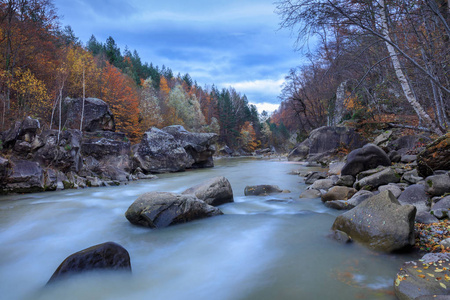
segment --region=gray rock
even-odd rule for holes
[[[356,177],[357,174],[365,170],[376,168],[378,166],[390,166],[391,162],[389,158],[385,152],[380,148],[372,144],[368,144],[363,147],[352,151],[347,157],[347,161],[345,165],[342,170],[341,175],[351,175]]]
[[[14,145],[16,141],[19,137],[21,131],[21,127],[22,123],[20,121],[16,121],[11,127],[10,129],[3,134],[3,138],[2,147],[6,148],[14,146]]]
[[[398,199],[399,201],[402,205],[409,204],[414,205],[417,209],[418,212],[427,211],[429,211],[429,197],[425,191],[425,186],[416,184],[417,185],[412,185],[406,188],[403,192]]]
[[[405,182],[411,184],[415,184],[419,182],[425,178],[419,176],[418,173],[417,169],[413,169],[415,170],[408,171],[403,174],[401,180],[401,182]]]
[[[391,183],[395,183],[400,181],[400,175],[399,175],[391,168],[386,168],[386,169],[382,171],[366,177],[356,182],[355,181],[354,187],[357,189],[374,189],[382,185],[385,185]]]
[[[334,162],[329,165],[328,175],[340,175],[341,173],[341,171],[345,164],[345,162]]]
[[[1,155],[0,158],[0,181],[3,181],[7,175],[8,171],[9,164],[9,160],[4,158]]]
[[[378,187],[378,191],[381,192],[388,190],[392,192],[395,197],[397,198],[401,195],[402,191],[397,185],[393,184],[389,184],[387,185],[383,185]]]
[[[254,186],[246,186],[244,192],[245,196],[263,196],[271,194],[282,193],[283,191],[278,186],[274,185],[258,185]]]
[[[396,163],[400,162],[401,160],[401,155],[395,150],[393,150],[388,153],[388,156],[391,161],[391,162]]]
[[[370,198],[375,195],[375,194],[369,191],[363,190],[361,190],[354,194],[352,198],[351,198],[347,201],[347,205],[348,209],[354,208],[366,200]]]
[[[430,176],[425,179],[426,183],[426,192],[432,196],[438,196],[443,195],[450,192],[450,177],[447,173],[442,175],[436,175]]]
[[[44,174],[42,169],[38,163],[36,162],[21,160],[16,161],[10,161],[10,168],[8,171],[7,176],[3,182],[3,192],[21,193],[39,192],[44,190]]]
[[[425,150],[420,153],[417,160],[419,175],[425,177],[432,175],[435,170],[450,170],[450,132],[449,132],[427,145]]]
[[[91,132],[100,131],[115,131],[115,124],[113,115],[111,112],[107,103],[100,99],[94,98],[86,98],[85,101],[83,123],[83,131]],[[66,98],[64,101],[63,122],[67,128],[76,129],[80,129],[81,115],[82,111],[83,99],[81,98],[76,99]]]
[[[354,206],[349,205],[348,201],[346,200],[331,200],[333,201],[328,201],[324,203],[325,206],[332,209],[341,210],[348,210],[354,208]]]
[[[388,148],[399,151],[401,153],[419,148],[420,145],[423,145],[428,143],[432,141],[431,140],[428,136],[422,135],[406,135],[392,141],[388,144]]]
[[[379,147],[386,147],[392,135],[392,130],[388,130],[377,136],[373,142],[373,144]]]
[[[118,244],[111,242],[100,244],[80,251],[73,254],[66,258],[55,271],[47,284],[50,284],[60,280],[65,279],[73,275],[90,271],[105,270],[117,270],[131,272],[130,256],[127,250]]]
[[[335,230],[334,232],[333,230],[332,236],[335,240],[343,244],[352,242],[351,236],[350,238],[345,232],[339,230]]]
[[[324,179],[328,177],[327,176],[326,172],[321,172],[314,171],[312,172],[306,176],[305,181],[306,184],[312,184],[316,181],[320,179]]]
[[[14,152],[16,152],[17,155],[25,157],[31,152],[32,147],[30,143],[26,141],[18,140],[17,140],[13,148]]]
[[[316,180],[313,184],[308,187],[308,189],[327,190],[334,186],[335,183],[334,180],[330,179],[319,179],[321,180]]]
[[[419,211],[421,212],[417,212],[415,220],[416,222],[426,224],[430,224],[435,223],[440,221],[433,215],[429,212],[425,211]]]
[[[409,163],[413,162],[417,160],[417,155],[402,155],[401,158],[401,162],[404,163]]]
[[[379,167],[372,169],[366,170],[361,172],[356,176],[356,180],[358,181],[364,178],[375,174],[385,170],[390,167],[380,166]]]
[[[81,152],[85,157],[90,156],[98,160],[103,160],[106,156],[111,156],[130,155],[131,145],[128,139],[124,133],[117,132],[103,131],[98,131],[96,132],[85,132],[83,136],[82,143],[82,147]]]
[[[323,194],[321,198],[323,202],[331,201],[336,200],[347,200],[351,198],[357,191],[354,189],[349,187],[341,186],[334,186],[325,194]]]
[[[352,187],[356,180],[352,175],[343,175],[345,176],[341,176],[336,183],[336,185],[343,186]]]
[[[397,298],[401,300],[410,299],[428,299],[426,298],[418,298],[422,296],[432,296],[430,299],[440,299],[432,297],[434,295],[450,295],[450,289],[446,286],[450,284],[445,280],[443,278],[450,275],[450,255],[441,253],[426,254],[421,260],[406,262],[400,269],[394,281],[394,290]],[[441,277],[442,280],[436,280],[437,277]]]
[[[150,192],[142,195],[129,207],[125,214],[126,218],[133,224],[153,228],[161,228],[181,223],[184,223],[198,219],[215,216],[223,214],[219,209],[208,204],[203,201],[198,199],[192,195],[185,195],[163,192]]]
[[[444,197],[432,206],[431,211],[431,213],[439,219],[441,219],[449,216],[450,206],[450,196],[445,196],[447,197]]]
[[[337,127],[321,127],[314,130],[310,132],[309,139],[310,143],[309,144],[309,155],[312,155],[320,153],[324,153],[329,151],[333,151],[337,149],[342,145],[344,145],[350,149],[355,149],[364,145],[365,141],[353,128],[343,127],[335,126]]]
[[[315,189],[307,189],[302,192],[299,198],[320,198],[322,194],[321,193],[319,190]]]
[[[291,161],[300,161],[304,160],[308,157],[309,151],[309,139],[306,139],[306,140],[299,144],[292,150],[289,152],[288,156],[288,160]]]
[[[442,240],[440,243],[440,245],[444,246],[446,248],[450,248],[450,238],[449,238]]]
[[[414,244],[414,222],[416,211],[416,207],[409,205],[401,206],[397,199],[388,190],[370,198],[351,210],[337,217],[332,227],[333,230],[340,230],[346,232],[353,240],[358,241],[368,246],[373,249],[388,252],[403,250],[411,248]]]
[[[215,177],[188,189],[181,194],[190,194],[194,195],[199,199],[206,202],[208,204],[213,206],[217,206],[226,203],[233,202],[233,193],[230,182],[224,177],[223,176],[219,177]]]

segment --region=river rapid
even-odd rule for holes
[[[296,169],[315,170],[300,164],[277,160],[247,159],[217,159],[215,168],[160,175],[156,180],[144,180],[116,187],[84,189],[0,197],[0,298],[9,300],[20,299],[155,299],[273,300],[306,299],[395,299],[392,287],[396,272],[405,261],[417,258],[410,255],[388,255],[371,251],[355,243],[343,245],[328,237],[334,218],[342,212],[326,208],[319,199],[298,199],[305,186],[302,177],[287,174]],[[213,176],[225,176],[232,185],[235,202],[219,206],[224,215],[156,230],[134,226],[125,219],[124,213],[138,196],[149,191],[180,192]],[[46,283],[60,263],[72,253],[106,241],[116,242],[127,249],[131,256],[132,275],[119,272],[86,273],[44,288]],[[258,197],[244,197],[245,185],[276,184],[292,193]]]

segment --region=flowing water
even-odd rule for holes
[[[287,174],[299,168],[309,169],[302,165],[275,160],[243,159],[223,159],[216,162],[216,168],[161,175],[158,180],[140,181],[117,187],[84,189],[0,197],[0,299],[22,299],[202,299],[227,300],[244,299],[248,300],[291,299],[395,299],[392,286],[395,275],[401,264],[414,257],[403,255],[389,255],[373,252],[355,243],[342,245],[328,237],[330,228],[339,212],[326,208],[319,199],[299,199],[299,195],[306,187],[301,177]],[[213,176],[226,176],[233,187],[235,202],[219,206],[224,215],[158,230],[132,226],[124,216],[124,212],[139,195],[149,191],[180,192]],[[92,273],[76,276],[44,288],[46,283],[60,263],[69,255],[85,248],[111,240],[125,247],[130,253],[133,275],[118,273]],[[244,196],[245,185],[276,184],[292,193],[267,196]]]

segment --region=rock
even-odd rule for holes
[[[389,158],[384,151],[380,148],[372,144],[368,144],[363,147],[354,150],[348,154],[346,164],[341,171],[341,175],[351,175],[356,177],[357,174],[363,171],[375,168],[378,166],[390,166],[391,162]]]
[[[0,182],[4,180],[8,173],[9,164],[9,160],[4,158],[1,155],[0,157]]]
[[[89,187],[97,187],[104,186],[104,184],[102,180],[97,177],[87,176],[86,179],[86,185]]]
[[[417,212],[415,220],[416,222],[426,224],[430,224],[434,223],[439,222],[439,219],[438,219],[433,215],[429,212],[425,211],[420,211],[418,212]]]
[[[35,137],[37,132],[40,128],[40,124],[39,120],[35,119],[32,119],[32,118],[28,116],[22,121],[21,128],[20,136],[24,141],[29,142],[29,143],[33,141]]]
[[[418,156],[417,161],[418,166],[417,167],[420,176],[425,177],[432,175],[434,170],[450,170],[450,131],[448,133],[440,137],[428,145],[427,145],[425,150],[421,152]]]
[[[373,142],[373,144],[379,147],[386,147],[393,134],[392,130],[388,130],[377,136]]]
[[[11,166],[9,170],[6,178],[3,182],[4,185],[3,190],[4,192],[23,193],[35,192],[39,192],[44,190],[44,174],[42,169],[38,163],[36,162],[21,160],[15,161],[10,161]]]
[[[162,228],[168,226],[223,214],[219,209],[208,204],[203,201],[198,199],[192,195],[185,195],[163,192],[149,192],[140,196],[128,209],[125,214],[126,218],[133,224],[153,228]]]
[[[447,253],[435,253],[425,255],[421,260],[406,262],[400,269],[394,281],[394,290],[397,298],[402,300],[407,299],[428,299],[419,297],[428,295],[433,299],[440,299],[431,295],[434,295],[450,295],[450,289],[446,286],[450,284],[444,278],[450,275],[450,255]],[[441,280],[436,280],[437,276],[443,279]],[[450,297],[448,296],[443,299],[447,299]]]
[[[204,168],[213,167],[214,165],[212,156],[215,152],[215,144],[218,138],[218,135],[214,133],[193,133],[185,130],[183,126],[177,125],[173,125],[164,128],[161,130],[172,135],[175,139],[186,151],[194,160],[194,163],[189,167],[196,168]]]
[[[17,140],[13,148],[14,152],[19,156],[26,157],[31,151],[32,147],[30,143],[25,141],[19,140]]]
[[[341,176],[336,183],[336,185],[341,186],[352,187],[356,180],[352,175],[343,175],[345,176]]]
[[[382,185],[385,185],[391,183],[396,183],[400,181],[400,175],[395,172],[392,168],[386,168],[386,169],[382,171],[366,177],[356,182],[355,181],[354,187],[359,190],[360,189],[364,188],[365,189],[369,189],[369,190],[377,188]]]
[[[215,177],[188,189],[181,194],[191,194],[210,205],[217,206],[226,203],[233,202],[233,193],[230,182],[226,178],[221,176],[222,177]]]
[[[365,171],[360,172],[356,177],[357,182],[358,181],[364,178],[375,174],[385,170],[390,167],[380,166],[374,169],[370,169]]]
[[[104,131],[105,132],[98,131],[96,132],[85,132],[83,136],[82,143],[82,153],[85,157],[90,156],[98,160],[101,160],[108,156],[130,155],[131,145],[128,139],[124,133]]]
[[[401,160],[401,155],[395,150],[393,150],[388,153],[388,156],[391,161],[391,162],[396,163],[400,162]]]
[[[432,206],[431,211],[431,213],[439,219],[441,219],[449,216],[450,204],[450,196],[446,196]]]
[[[417,209],[418,212],[427,211],[429,211],[429,197],[425,191],[425,186],[416,184],[417,185],[412,185],[408,187],[401,193],[400,197],[398,197],[399,202],[403,205],[408,204],[414,205]]]
[[[337,217],[332,227],[333,230],[341,230],[348,234],[353,240],[358,241],[368,246],[373,249],[388,252],[410,249],[414,244],[414,221],[416,212],[416,208],[411,205],[406,205],[402,206],[390,191],[385,191],[370,198],[351,210]]]
[[[334,186],[335,182],[334,180],[330,179],[319,179],[321,180],[317,180],[311,185],[306,189],[308,189],[327,190]]]
[[[335,240],[343,244],[352,242],[351,236],[350,238],[345,232],[339,230],[335,230],[334,232],[333,230],[332,236]]]
[[[325,126],[316,129],[312,131],[309,136],[309,155],[312,155],[320,153],[324,153],[329,151],[333,151],[337,149],[343,145],[350,150],[358,148],[362,146],[365,142],[363,138],[352,128],[344,127],[329,127]]]
[[[440,242],[440,246],[441,245],[445,248],[450,248],[450,238],[448,238],[443,240]]]
[[[314,171],[312,172],[306,176],[305,181],[306,184],[312,184],[316,181],[320,179],[324,179],[328,177],[327,176],[326,172],[321,172]]]
[[[299,144],[292,150],[289,152],[288,157],[288,161],[300,161],[304,160],[308,157],[309,151],[309,139],[306,139],[306,140]]]
[[[411,184],[415,184],[423,180],[423,177],[419,177],[417,169],[413,169],[415,170],[408,171],[403,174],[401,180],[401,182],[405,182]]]
[[[221,155],[228,156],[232,156],[234,151],[226,145],[224,147],[219,150],[219,154]]]
[[[374,193],[364,190],[360,190],[355,194],[347,201],[347,205],[348,209],[354,208],[366,200],[374,196]]]
[[[347,187],[341,186],[334,186],[325,194],[321,196],[322,202],[325,202],[335,200],[347,200],[351,198],[357,191],[355,189]]]
[[[16,121],[9,130],[4,133],[3,136],[2,141],[3,139],[2,146],[4,148],[6,148],[14,146],[16,141],[19,137],[21,131],[21,127],[22,123],[20,121]]]
[[[307,189],[302,192],[299,198],[320,198],[321,196],[321,192],[319,190],[313,189]]]
[[[402,155],[401,158],[401,162],[404,163],[409,163],[413,162],[417,160],[417,155]]]
[[[396,150],[401,154],[406,154],[406,152],[416,152],[415,150],[430,142],[431,142],[431,140],[428,136],[422,135],[406,135],[392,141],[388,144],[388,148],[391,149]]]
[[[401,195],[402,191],[399,187],[394,184],[389,184],[387,185],[383,185],[378,187],[378,191],[381,192],[388,190],[392,192],[395,197],[397,198]]]
[[[355,206],[350,206],[346,200],[331,200],[333,201],[328,201],[324,203],[325,206],[332,209],[341,210],[348,210],[353,208]]]
[[[83,123],[83,131],[91,132],[100,131],[115,131],[115,124],[113,115],[110,110],[108,104],[102,100],[95,98],[86,98],[85,101]],[[72,98],[66,98],[63,103],[64,104],[63,119],[67,128],[76,129],[80,129],[80,125],[83,101],[83,98],[70,99]]]
[[[344,162],[333,162],[335,163],[331,163],[329,166],[328,174],[331,175],[340,175],[342,169],[345,164]]]
[[[425,179],[426,183],[426,192],[432,196],[438,196],[443,195],[450,192],[450,177],[447,173],[442,175],[436,175],[430,176]]]
[[[282,193],[283,191],[278,186],[274,185],[258,185],[254,186],[246,186],[244,192],[245,196],[265,196],[271,194]]]
[[[108,243],[99,244],[72,254],[63,261],[53,274],[47,284],[50,284],[73,275],[89,271],[100,270],[119,270],[131,272],[130,256],[127,250],[118,244],[111,242],[106,242]]]

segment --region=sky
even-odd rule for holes
[[[202,87],[214,84],[220,88],[234,87],[238,92],[246,95],[250,103],[255,104],[260,112],[264,110],[271,112],[278,107],[280,101],[279,97],[284,79],[290,69],[301,64],[303,59],[301,53],[294,50],[295,38],[288,29],[279,29],[280,18],[275,12],[275,5],[272,0],[192,0],[188,1],[168,0],[53,0],[63,26],[70,25],[77,36],[85,44],[93,34],[99,42],[105,43],[107,37],[112,36],[123,53],[126,45],[130,51],[137,50],[143,62],[153,63],[153,65],[170,67],[175,75],[188,73]]]

